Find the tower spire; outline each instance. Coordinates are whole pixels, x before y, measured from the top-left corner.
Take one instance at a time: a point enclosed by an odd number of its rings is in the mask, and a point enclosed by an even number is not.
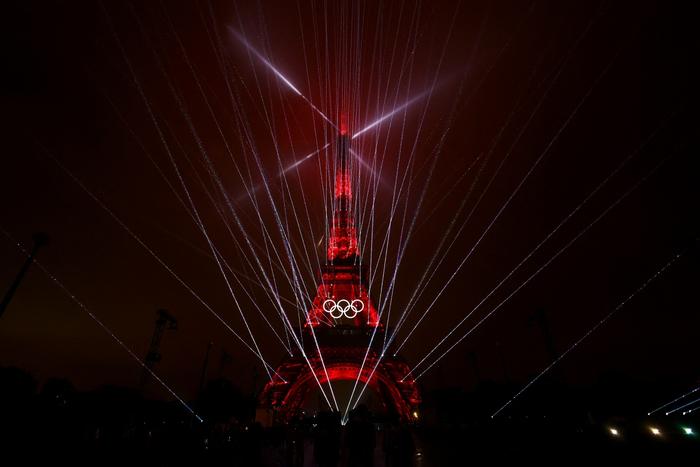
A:
[[[336,166],[334,186],[334,194],[333,213],[327,252],[327,262],[333,264],[350,264],[358,260],[358,244],[352,209],[352,198],[353,194],[351,178],[348,161],[349,151],[349,137],[347,131],[347,126],[343,119],[341,123],[336,153]]]
[[[333,327],[337,324],[351,325],[357,327],[374,327],[381,326],[376,309],[368,293],[366,281],[367,276],[360,262],[357,234],[353,210],[353,193],[349,163],[349,149],[350,139],[346,118],[341,117],[335,156],[335,171],[332,220],[328,236],[327,255],[327,264],[321,267],[321,280],[309,314],[307,324],[314,327],[322,324]]]

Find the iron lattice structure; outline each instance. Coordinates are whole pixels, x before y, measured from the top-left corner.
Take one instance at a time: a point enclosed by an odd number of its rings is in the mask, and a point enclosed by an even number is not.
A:
[[[377,395],[387,412],[408,422],[421,401],[419,388],[412,378],[403,379],[409,372],[409,367],[401,357],[384,355],[380,358],[382,348],[378,338],[370,348],[372,333],[385,327],[368,292],[367,275],[360,259],[352,202],[353,191],[348,163],[350,137],[341,131],[336,150],[333,215],[328,241],[326,263],[321,269],[319,285],[304,328],[304,346],[307,360],[301,356],[290,357],[277,368],[277,374],[264,387],[259,397],[259,407],[279,423],[285,423],[300,415],[305,400],[311,391],[321,386],[327,388],[330,381],[350,380],[365,384]],[[353,310],[336,318],[342,310]]]

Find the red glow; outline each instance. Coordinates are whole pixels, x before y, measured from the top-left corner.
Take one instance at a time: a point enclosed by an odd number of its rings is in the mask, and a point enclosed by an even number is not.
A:
[[[340,118],[340,126],[339,130],[341,136],[346,136],[348,133],[348,117],[346,113],[341,113]]]
[[[327,263],[321,270],[321,279],[307,319],[305,332],[312,333],[320,332],[327,337],[315,353],[303,358],[295,357],[286,360],[277,370],[280,376],[267,383],[259,397],[260,405],[274,410],[279,421],[288,422],[300,413],[305,399],[317,382],[323,387],[328,387],[329,381],[347,380],[365,384],[382,398],[384,406],[405,421],[415,420],[414,413],[421,401],[419,389],[413,378],[403,381],[410,371],[407,364],[395,356],[379,355],[377,351],[355,341],[336,340],[332,337],[350,335],[353,339],[367,337],[369,333],[347,333],[347,328],[383,328],[367,288],[367,273],[360,263],[357,235],[352,208],[352,186],[348,164],[348,152],[350,139],[347,135],[347,117],[342,115],[335,163],[334,203],[333,216],[328,240]],[[333,318],[333,310],[324,309],[324,304],[328,301],[345,306],[360,300],[363,304],[352,314],[335,314],[340,318]],[[338,332],[320,328],[332,328],[339,324]]]
[[[267,383],[261,394],[262,401],[267,405],[281,410],[282,419],[287,421],[299,411],[304,400],[314,386],[314,376],[323,385],[327,385],[329,381],[354,381],[359,378],[359,383],[366,384],[378,394],[383,395],[385,403],[389,404],[398,415],[405,420],[411,420],[411,414],[421,402],[420,392],[415,382],[401,382],[399,375],[408,370],[408,366],[403,361],[386,357],[373,373],[376,362],[376,356],[371,356],[360,374],[360,366],[357,362],[361,361],[365,349],[357,348],[350,354],[344,355],[341,361],[327,363],[326,371],[315,359],[313,372],[305,365],[290,363],[281,366],[279,370],[291,384],[285,384],[276,379]]]
[[[353,214],[351,210],[352,188],[350,173],[347,164],[349,138],[341,135],[338,142],[336,170],[334,189],[334,211],[328,245],[327,256],[328,261],[332,263],[339,262],[352,262],[356,260],[358,249],[357,235],[354,225]]]
[[[354,318],[340,318],[345,325],[349,321],[356,327],[380,327],[377,311],[369,296],[364,281],[366,277],[359,263],[357,234],[351,209],[352,187],[349,170],[346,165],[349,140],[346,136],[341,136],[338,142],[337,167],[334,190],[334,209],[327,250],[328,265],[322,271],[321,281],[311,309],[308,314],[307,326],[315,327],[320,325],[333,326],[337,324],[322,307],[325,300],[361,300],[365,306]]]
[[[358,328],[367,326],[374,327],[381,326],[378,317],[378,313],[361,278],[362,276],[360,266],[352,266],[337,266],[325,269],[322,274],[321,282],[318,287],[316,296],[309,312],[307,325],[315,327],[321,325],[331,326],[335,323],[323,309],[323,302],[327,299],[339,300],[344,299],[351,301],[357,299],[361,300],[365,305],[363,310],[352,319],[341,318],[340,322],[351,323]]]
[[[343,197],[349,200],[352,198],[352,191],[350,177],[349,173],[346,171],[341,171],[339,170],[335,180],[334,194],[336,199]]]

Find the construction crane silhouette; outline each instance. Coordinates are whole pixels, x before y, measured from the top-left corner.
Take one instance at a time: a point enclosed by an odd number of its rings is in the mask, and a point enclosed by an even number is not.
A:
[[[141,377],[140,388],[142,392],[149,381],[155,364],[161,360],[162,356],[159,351],[163,335],[166,330],[177,330],[177,320],[166,309],[158,309],[156,315],[155,328],[145,360],[145,367]]]
[[[2,317],[14,295],[32,263],[33,263],[39,249],[48,244],[49,239],[47,235],[43,233],[36,233],[32,236],[34,244],[30,253],[15,279],[7,291],[0,305],[0,317]]]

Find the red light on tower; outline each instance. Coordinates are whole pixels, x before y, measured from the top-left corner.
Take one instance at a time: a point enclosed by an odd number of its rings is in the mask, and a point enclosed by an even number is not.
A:
[[[331,313],[342,314],[341,321],[357,327],[381,327],[377,311],[369,296],[365,281],[367,277],[360,262],[357,234],[352,206],[353,190],[349,165],[349,149],[350,139],[347,134],[340,134],[338,138],[335,159],[334,201],[327,248],[327,264],[322,269],[321,280],[306,324],[315,328],[322,323],[333,326],[337,320]],[[341,118],[341,128],[345,128],[346,117]],[[358,304],[356,312],[354,311],[353,304]]]
[[[346,136],[348,133],[348,117],[346,113],[341,113],[340,118],[340,125],[339,129],[341,137],[342,136]]]
[[[327,255],[328,261],[332,263],[341,262],[354,263],[357,258],[358,246],[357,238],[351,206],[352,202],[352,190],[351,177],[348,165],[348,153],[349,139],[347,135],[341,135],[338,140],[336,170],[334,189],[334,208]]]
[[[403,421],[414,422],[418,419],[418,406],[421,400],[419,388],[413,379],[405,376],[411,373],[408,365],[397,356],[385,356],[381,350],[381,341],[371,339],[368,329],[384,328],[368,290],[368,273],[361,263],[357,231],[352,207],[353,193],[349,155],[350,139],[346,115],[341,115],[337,147],[335,152],[332,220],[329,227],[326,264],[321,267],[321,276],[314,299],[308,312],[305,331],[314,337],[302,343],[307,355],[288,358],[277,370],[284,380],[275,378],[266,384],[259,397],[260,414],[268,410],[282,423],[287,423],[301,413],[305,401],[313,389],[313,383],[317,381],[321,389],[328,387],[333,395],[331,381],[352,380],[369,388],[380,397],[384,406],[391,413],[398,414]]]

